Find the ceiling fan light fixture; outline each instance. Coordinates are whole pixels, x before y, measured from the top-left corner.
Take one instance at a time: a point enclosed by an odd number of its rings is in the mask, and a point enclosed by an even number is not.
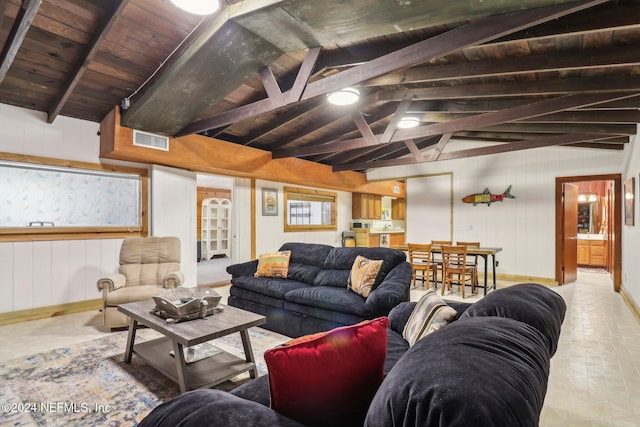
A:
[[[398,122],[397,127],[403,129],[413,128],[418,126],[420,122],[420,120],[416,117],[412,117],[408,116],[410,117],[404,117]]]
[[[172,3],[179,8],[190,13],[201,15],[207,15],[213,13],[218,10],[219,6],[219,0],[171,0]]]
[[[352,104],[358,101],[360,96],[360,92],[356,89],[351,87],[347,87],[338,91],[330,93],[327,97],[328,101],[332,104],[341,106],[348,105]]]

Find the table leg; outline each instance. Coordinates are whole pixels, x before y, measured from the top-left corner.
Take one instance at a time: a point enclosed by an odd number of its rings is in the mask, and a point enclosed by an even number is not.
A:
[[[484,296],[488,295],[487,294],[488,278],[487,279],[488,273],[488,256],[486,255],[483,256],[484,260]]]
[[[172,341],[176,366],[176,370],[178,378],[178,382],[180,389],[180,393],[185,393],[188,389],[186,374],[186,363],[184,358],[183,345],[175,341]]]
[[[130,318],[128,335],[126,348],[124,358],[124,362],[129,365],[131,362],[136,333],[137,327],[137,320]]]
[[[495,254],[493,254],[492,257],[493,275],[493,280],[494,290],[496,287],[496,267]]]
[[[245,329],[240,331],[241,336],[244,350],[245,356],[246,361],[254,364],[254,366],[249,372],[251,378],[257,378],[258,374],[255,358],[253,352],[248,331],[249,330]]]

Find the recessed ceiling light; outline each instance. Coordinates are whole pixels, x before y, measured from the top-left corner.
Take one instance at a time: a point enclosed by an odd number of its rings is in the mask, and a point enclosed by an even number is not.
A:
[[[190,13],[201,15],[207,15],[212,13],[218,10],[219,6],[218,0],[171,0],[171,2],[179,8],[184,10]]]
[[[404,117],[398,122],[397,127],[403,129],[412,128],[418,126],[420,122],[418,118],[414,117]]]
[[[327,97],[328,100],[331,104],[343,106],[352,104],[358,101],[360,93],[357,89],[349,87],[341,89],[340,91],[330,93]]]

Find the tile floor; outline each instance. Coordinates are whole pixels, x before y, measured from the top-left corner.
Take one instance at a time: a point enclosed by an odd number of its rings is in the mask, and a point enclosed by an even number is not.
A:
[[[566,301],[568,309],[563,326],[557,353],[552,359],[548,390],[540,422],[540,427],[636,427],[640,425],[640,323],[617,293],[613,292],[611,283],[605,274],[579,273],[578,281],[572,284],[556,288]],[[0,362],[19,357],[97,338],[109,334],[100,327],[101,316],[99,312],[86,312],[10,325],[0,326],[0,339],[5,345],[0,346]],[[225,300],[228,295],[228,287],[217,288]],[[413,290],[412,299],[418,299],[424,291]],[[447,297],[455,298],[455,292]]]

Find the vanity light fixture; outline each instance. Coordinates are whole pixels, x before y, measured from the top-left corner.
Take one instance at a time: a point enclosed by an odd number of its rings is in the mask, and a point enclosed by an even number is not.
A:
[[[398,122],[397,127],[403,129],[413,128],[418,126],[420,122],[418,118],[416,117],[406,116],[408,117],[404,117]]]
[[[587,198],[585,194],[580,194],[578,197],[578,202],[586,202],[587,200]]]
[[[590,194],[588,198],[589,203],[590,202],[594,202],[597,201],[597,196],[594,194]]]
[[[179,8],[184,10],[190,13],[201,15],[208,15],[213,13],[218,10],[219,6],[218,0],[171,0],[172,3]]]
[[[336,105],[343,106],[353,104],[359,100],[360,92],[356,89],[351,87],[347,87],[338,91],[328,94],[327,99],[331,104]]]

